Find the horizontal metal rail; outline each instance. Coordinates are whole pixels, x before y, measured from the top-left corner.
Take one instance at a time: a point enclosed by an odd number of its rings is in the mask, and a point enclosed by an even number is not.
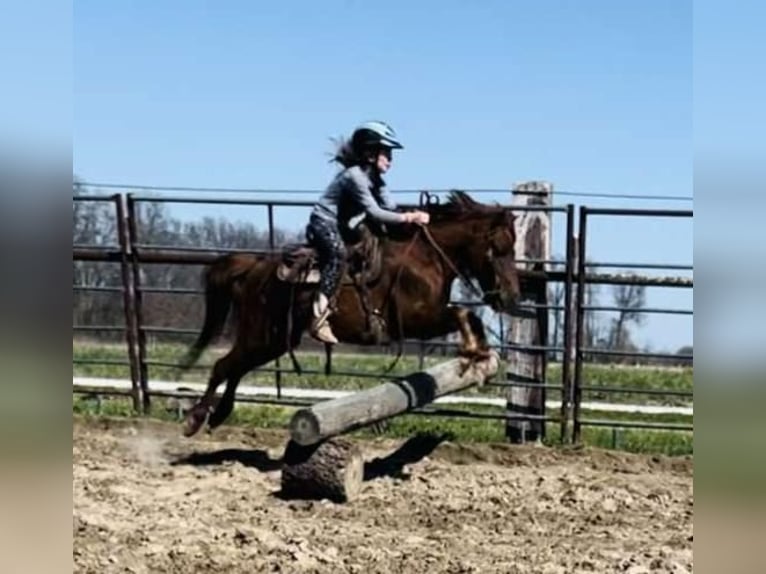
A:
[[[621,393],[667,396],[694,397],[693,391],[686,391],[659,389],[652,388],[646,389],[627,387],[619,387],[595,385],[590,385],[586,384],[581,386],[581,390],[591,392],[600,392],[612,394]]]
[[[278,199],[250,199],[228,198],[204,198],[184,196],[178,197],[161,197],[131,194],[132,200],[137,203],[168,203],[191,204],[230,205],[236,205],[260,207],[287,207],[312,208],[316,205],[316,201],[309,201]],[[552,212],[567,213],[567,207],[563,205],[507,205],[506,207],[513,211],[524,212]],[[406,209],[422,207],[418,204],[402,202],[399,206]],[[317,200],[322,193],[317,192]]]
[[[107,286],[85,285],[73,285],[73,291],[94,292],[102,292],[117,293],[121,293],[125,290],[119,286]]]
[[[694,310],[662,308],[638,308],[640,309],[615,306],[601,306],[583,305],[582,308],[587,311],[610,312],[614,312],[629,311],[635,313],[658,314],[669,314],[692,315]]]
[[[322,194],[322,189],[274,189],[252,188],[203,187],[191,186],[171,186],[86,182],[72,184],[76,189],[99,188],[125,190],[183,192],[268,194]],[[693,196],[663,195],[656,195],[629,193],[621,193],[589,192],[566,190],[553,190],[551,195],[613,199],[635,199],[655,201],[663,200],[670,201],[693,201]],[[452,189],[402,189],[390,189],[392,194],[417,194],[427,191],[432,194],[442,194],[449,193]],[[508,194],[508,189],[477,188],[467,189],[462,190],[471,194]]]
[[[530,388],[543,389],[557,391],[562,391],[562,384],[540,383],[517,381],[493,382],[490,381],[483,384],[484,387],[509,388]]]
[[[144,332],[149,333],[166,334],[189,335],[194,336],[198,336],[201,332],[197,329],[185,329],[169,327],[151,326],[140,326],[139,329]]]
[[[73,201],[78,202],[114,202],[115,200],[114,195],[73,195]]]
[[[100,396],[121,396],[132,397],[132,390],[126,389],[121,389],[110,387],[80,387],[73,385],[73,394]]]
[[[136,255],[137,261],[141,263],[158,264],[173,264],[204,265],[212,263],[229,253],[226,251],[198,253],[193,253],[181,251],[153,251],[137,250]]]
[[[583,266],[593,268],[607,268],[646,269],[669,270],[688,270],[692,271],[694,267],[693,265],[672,264],[648,263],[627,263],[605,262],[586,262]]]
[[[241,205],[261,207],[313,207],[317,201],[308,201],[277,199],[247,199],[225,198],[174,197],[159,197],[134,194],[130,196],[135,203],[167,203],[190,204],[225,205]]]
[[[133,247],[138,254],[163,251],[185,253],[215,253],[219,254],[240,253],[262,256],[277,255],[281,252],[277,250],[250,248],[240,248],[226,247],[228,248],[212,247],[176,246],[177,245],[136,243]]]
[[[125,326],[94,325],[73,325],[72,327],[73,331],[86,331],[109,332],[124,332],[126,328]]]
[[[587,284],[631,285],[637,285],[663,287],[683,287],[692,288],[694,283],[693,278],[679,276],[679,277],[658,276],[658,277],[643,276],[624,274],[586,274],[584,279]],[[579,281],[579,276],[575,273],[575,281]]]
[[[656,353],[648,352],[639,352],[601,349],[593,348],[581,348],[580,353],[584,355],[588,354],[591,355],[612,356],[653,358],[658,359],[674,359],[680,361],[693,361],[693,354],[687,354]]]
[[[73,358],[72,362],[75,364],[106,365],[123,366],[130,367],[130,362],[126,360],[110,359],[85,359]]]
[[[655,423],[642,421],[604,420],[580,419],[579,424],[582,426],[603,427],[622,428],[650,429],[655,430],[678,431],[693,431],[693,425],[668,423]]]
[[[120,262],[124,253],[117,248],[81,248],[75,247],[73,250],[73,260],[78,261],[116,262]]]
[[[164,294],[195,295],[204,295],[206,290],[202,289],[173,288],[153,287],[148,287],[142,286],[138,289],[141,293]]]
[[[600,208],[583,206],[582,209],[588,216],[595,215],[623,216],[650,217],[670,217],[693,218],[693,210],[663,209],[642,209],[620,208]]]
[[[120,250],[120,246],[114,243],[100,244],[81,244],[75,243],[73,245],[73,249],[94,250]]]

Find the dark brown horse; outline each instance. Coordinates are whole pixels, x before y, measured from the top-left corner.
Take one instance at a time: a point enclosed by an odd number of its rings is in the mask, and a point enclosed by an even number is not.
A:
[[[380,240],[381,265],[379,273],[365,281],[364,293],[346,277],[336,297],[336,311],[329,321],[340,342],[365,345],[379,342],[379,338],[371,337],[372,318],[386,341],[400,343],[405,338],[425,340],[460,331],[462,342],[459,354],[475,358],[487,356],[488,346],[482,322],[472,310],[450,304],[451,287],[454,279],[478,281],[485,302],[498,312],[506,312],[512,308],[519,296],[519,279],[514,262],[514,216],[508,208],[477,203],[464,192],[453,191],[445,204],[428,204],[424,208],[430,212],[431,222],[427,227],[407,226],[393,230]],[[191,437],[207,420],[210,429],[220,425],[232,412],[237,384],[246,373],[273,360],[298,346],[311,318],[311,307],[316,283],[284,280],[278,272],[282,256],[234,255],[223,256],[206,270],[206,310],[203,329],[187,355],[185,366],[191,366],[211,341],[220,334],[233,307],[236,312],[236,339],[230,352],[215,363],[204,395],[187,414],[184,434]],[[214,392],[223,381],[227,382],[225,391],[216,405]]]

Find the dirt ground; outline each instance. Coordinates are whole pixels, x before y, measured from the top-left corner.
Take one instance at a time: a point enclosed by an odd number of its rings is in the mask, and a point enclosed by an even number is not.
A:
[[[90,573],[199,572],[436,573],[692,572],[693,565],[693,462],[688,460],[599,451],[501,445],[462,445],[425,436],[406,441],[377,440],[360,443],[365,455],[367,477],[360,497],[348,504],[280,498],[280,459],[286,440],[282,432],[221,428],[210,434],[184,440],[177,425],[134,420],[86,422],[75,418],[73,425],[73,571]]]

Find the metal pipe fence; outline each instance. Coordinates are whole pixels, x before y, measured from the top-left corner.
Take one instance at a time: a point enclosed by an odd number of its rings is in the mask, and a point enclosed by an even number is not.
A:
[[[596,348],[588,347],[585,342],[585,312],[590,311],[616,311],[633,310],[617,307],[593,306],[586,304],[585,290],[587,283],[693,288],[693,279],[689,277],[648,277],[621,275],[587,274],[587,267],[611,267],[692,270],[692,265],[668,265],[649,263],[627,264],[607,262],[597,263],[587,262],[587,243],[589,220],[596,216],[655,218],[693,218],[693,210],[665,209],[638,209],[596,208],[580,206],[579,217],[576,328],[576,351],[574,355],[573,422],[572,442],[580,442],[583,428],[587,426],[596,427],[611,426],[615,428],[646,428],[672,430],[693,430],[692,425],[680,425],[673,423],[650,423],[639,421],[606,421],[583,418],[581,411],[583,391],[603,393],[626,393],[659,396],[692,397],[694,393],[667,389],[649,389],[624,388],[605,385],[593,385],[584,380],[583,369],[588,357],[631,357],[637,359],[668,359],[678,361],[693,361],[692,354],[673,354]],[[692,316],[692,310],[664,309],[650,309],[644,311],[648,313],[668,313]]]
[[[122,294],[124,325],[72,325],[75,333],[123,333],[127,359],[74,359],[73,364],[126,366],[130,371],[132,404],[136,411],[149,412],[152,397],[170,396],[167,391],[150,391],[149,374],[152,368],[176,368],[178,364],[149,358],[147,336],[197,336],[198,330],[147,324],[145,318],[145,295],[203,296],[203,289],[173,287],[145,284],[142,272],[143,265],[207,265],[222,255],[234,252],[267,255],[280,252],[276,240],[275,207],[311,207],[313,202],[270,199],[239,199],[180,197],[159,197],[115,194],[110,196],[74,196],[74,202],[105,202],[113,206],[118,245],[73,245],[73,262],[99,262],[119,265],[121,285],[75,284],[73,290],[80,293]],[[693,288],[693,279],[689,277],[648,276],[591,271],[606,269],[647,269],[665,271],[692,271],[693,265],[646,262],[638,263],[586,262],[588,223],[593,216],[692,218],[692,210],[613,209],[581,207],[577,223],[573,204],[563,206],[509,206],[518,211],[544,211],[567,216],[565,257],[561,259],[517,259],[517,263],[537,263],[539,270],[521,272],[522,277],[542,284],[561,283],[563,287],[563,304],[526,303],[518,311],[530,313],[542,311],[561,313],[563,321],[562,341],[539,345],[516,345],[503,342],[501,324],[501,342],[490,347],[503,353],[513,350],[541,352],[561,357],[560,381],[554,384],[545,376],[543,381],[508,380],[488,383],[487,388],[531,387],[561,392],[561,405],[557,415],[469,412],[450,409],[421,409],[425,413],[442,416],[459,416],[506,421],[512,418],[558,423],[561,442],[580,442],[583,427],[648,428],[671,430],[692,430],[692,426],[631,420],[599,420],[582,417],[583,392],[692,398],[691,392],[657,388],[636,388],[589,384],[583,373],[585,363],[596,358],[670,359],[691,362],[692,355],[639,352],[589,347],[584,339],[584,320],[587,313],[637,311],[616,305],[591,305],[586,303],[585,289],[588,284],[633,285]],[[147,202],[259,206],[266,208],[268,227],[268,249],[218,248],[146,243],[140,236],[139,204]],[[288,405],[295,404],[294,400],[283,396],[284,377],[297,374],[294,369],[283,368],[278,358],[272,365],[260,368],[259,372],[273,374],[277,397],[254,401]],[[429,352],[441,350],[442,354],[459,347],[455,342],[407,340],[402,345],[415,351],[421,369]],[[331,374],[340,378],[377,379],[395,377],[353,370],[333,369]],[[649,307],[640,309],[640,313],[691,316],[694,310]],[[321,375],[323,370],[303,368],[303,375]],[[483,306],[481,302],[456,300],[460,305]],[[210,369],[212,365],[204,364],[193,367],[200,370]],[[251,402],[249,397],[237,397],[244,402]]]

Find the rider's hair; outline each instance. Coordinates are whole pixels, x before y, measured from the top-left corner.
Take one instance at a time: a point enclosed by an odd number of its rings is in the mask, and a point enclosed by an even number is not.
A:
[[[352,143],[350,139],[340,138],[336,141],[336,150],[331,160],[340,164],[346,169],[355,165],[364,165],[363,159],[356,152],[352,146]]]
[[[340,164],[345,168],[355,166],[359,166],[366,169],[370,166],[371,162],[363,153],[354,146],[351,138],[346,139],[341,137],[335,140],[336,146],[336,150],[331,160]]]

